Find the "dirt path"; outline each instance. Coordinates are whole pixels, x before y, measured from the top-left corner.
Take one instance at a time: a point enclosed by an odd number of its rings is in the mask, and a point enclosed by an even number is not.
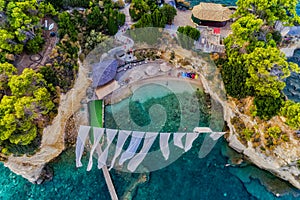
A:
[[[48,58],[59,39],[58,37],[50,37],[50,32],[57,32],[58,28],[57,24],[50,18],[45,18],[45,20],[48,20],[48,25],[54,23],[54,27],[51,31],[47,30],[43,30],[43,36],[45,40],[45,44],[42,51],[38,53],[33,55],[29,55],[24,52],[16,61],[15,64],[18,70],[18,74],[21,74],[24,69],[27,68],[37,69],[40,66],[44,66]]]
[[[129,12],[130,4],[125,4],[125,8],[124,8],[120,11],[125,14],[125,25],[129,25],[130,26],[134,23],[131,18]]]

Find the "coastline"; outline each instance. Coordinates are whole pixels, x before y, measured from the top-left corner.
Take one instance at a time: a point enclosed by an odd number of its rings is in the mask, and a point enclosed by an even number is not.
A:
[[[118,89],[112,92],[114,93],[109,95],[104,99],[105,101],[105,105],[110,104],[116,104],[132,95],[133,91],[139,87],[140,87],[147,84],[155,83],[159,83],[163,85],[166,85],[168,81],[179,81],[186,82],[190,84],[193,86],[203,89],[203,87],[202,83],[198,80],[194,80],[186,78],[180,78],[172,77],[165,75],[161,75],[153,77],[152,77],[133,82],[134,83],[129,84]]]
[[[45,177],[41,177],[45,165],[60,155],[65,148],[65,133],[66,123],[71,116],[78,111],[82,107],[81,100],[86,98],[86,89],[90,86],[91,82],[87,77],[89,70],[78,59],[79,67],[78,76],[76,80],[73,88],[65,94],[60,95],[60,103],[57,116],[54,119],[51,125],[50,125],[43,130],[43,135],[41,145],[38,152],[32,156],[28,156],[24,155],[20,157],[9,156],[8,160],[4,162],[4,166],[9,168],[13,172],[21,176],[26,179],[32,183],[42,183]],[[88,122],[83,120],[79,123],[83,124],[87,124]],[[82,119],[86,118],[83,116],[78,116]],[[78,113],[82,115],[85,113],[84,112]]]
[[[211,70],[209,64],[205,61],[202,67],[199,71],[195,70],[198,74],[201,80],[203,86],[206,93],[210,94],[211,98],[218,102],[222,105],[223,109],[223,115],[229,129],[229,135],[226,139],[230,147],[236,151],[246,156],[249,160],[251,162],[260,168],[266,170],[270,172],[276,176],[292,184],[295,188],[300,189],[300,181],[299,177],[300,173],[300,169],[292,166],[283,166],[284,159],[281,159],[281,161],[270,156],[263,155],[262,153],[257,152],[254,148],[250,147],[246,147],[238,140],[238,136],[234,126],[231,122],[231,120],[234,116],[243,117],[242,119],[244,123],[250,123],[254,126],[256,124],[251,121],[250,117],[240,113],[237,107],[232,105],[231,101],[226,99],[226,96],[221,92],[224,90],[223,83],[217,83],[221,81],[218,77],[218,72],[214,71],[212,67]],[[282,151],[278,151],[276,155],[281,158],[288,157],[285,149],[280,150]],[[211,80],[209,80],[205,77],[215,77]],[[288,159],[284,162],[288,162]]]
[[[44,130],[44,134],[48,133],[51,137],[47,137],[43,138],[42,147],[43,151],[39,152],[31,157],[10,157],[5,166],[15,173],[20,175],[27,179],[33,183],[42,183],[40,176],[43,171],[45,164],[49,162],[60,155],[60,154],[64,149],[64,124],[69,117],[74,113],[70,110],[63,109],[64,106],[68,107],[67,105],[73,101],[73,105],[74,111],[79,110],[82,106],[80,102],[85,96],[86,90],[90,86],[91,81],[87,79],[88,70],[86,69],[80,64],[78,79],[73,87],[81,90],[76,90],[76,94],[73,89],[65,95],[61,95],[61,102],[59,110],[60,115],[58,114],[54,120],[52,125],[48,127]],[[165,84],[166,78],[169,80],[186,81],[193,85],[200,87],[214,99],[222,105],[224,110],[224,118],[227,122],[230,129],[230,133],[227,141],[229,146],[238,152],[248,157],[250,161],[260,168],[264,169],[289,182],[295,187],[300,189],[300,184],[290,172],[286,171],[280,171],[276,162],[268,161],[253,149],[245,147],[238,139],[234,128],[230,121],[233,116],[237,114],[236,110],[228,106],[228,103],[221,94],[216,93],[211,90],[216,87],[214,86],[220,87],[217,82],[206,80],[205,76],[209,76],[211,75],[216,76],[215,71],[212,70],[200,69],[204,72],[199,72],[196,70],[199,75],[200,81],[198,80],[185,79],[176,77],[172,77],[164,75],[156,76],[131,83],[130,85],[121,87],[115,94],[120,98],[113,102],[114,104],[131,95],[131,87],[135,87],[155,81],[156,82],[161,82]],[[209,64],[204,61],[202,68],[209,67]],[[56,137],[52,137],[53,129],[57,131]],[[190,66],[182,67],[186,70],[191,70]],[[73,95],[77,97],[76,99],[72,99]],[[212,74],[204,74],[208,72]],[[64,121],[61,115],[63,115]]]
[[[74,114],[73,111],[79,110],[82,106],[80,102],[86,96],[86,90],[89,86],[91,82],[87,77],[88,71],[80,62],[79,68],[78,77],[75,83],[74,88],[65,95],[61,95],[61,103],[58,110],[58,114],[53,121],[52,125],[44,129],[44,136],[42,140],[41,150],[33,156],[29,157],[25,156],[19,157],[15,157],[11,156],[5,164],[5,166],[15,173],[21,175],[25,178],[34,183],[39,183],[39,178],[46,164],[59,155],[65,149],[64,140],[65,122]],[[205,69],[209,64],[205,61],[201,61],[205,63],[202,70],[195,70],[199,75],[201,81],[199,81],[188,79],[182,79],[182,81],[187,81],[200,87],[205,89],[208,94],[222,105],[224,110],[224,118],[230,129],[230,133],[227,141],[230,147],[243,154],[248,157],[250,161],[260,168],[267,170],[279,177],[289,182],[296,187],[300,189],[300,183],[290,171],[283,171],[279,169],[280,165],[274,161],[268,161],[266,157],[264,157],[252,148],[244,146],[237,138],[236,131],[231,122],[232,117],[239,114],[236,109],[228,107],[228,103],[223,98],[222,94],[218,94],[213,91],[217,83],[209,83],[204,76],[208,76],[215,72]],[[115,96],[120,98],[110,98],[115,100],[107,103],[116,103],[131,95],[135,87],[155,81],[156,82],[162,82],[165,84],[166,80],[180,80],[181,78],[162,75],[156,76],[134,82],[113,92]],[[184,66],[185,70],[193,71],[191,66]],[[72,110],[68,109],[72,103]],[[54,129],[57,134],[52,134]],[[222,86],[222,84],[216,86],[218,87]],[[214,76],[218,74],[213,74]]]
[[[240,113],[235,109],[230,107],[228,102],[222,101],[218,96],[213,93],[210,93],[211,97],[213,98],[217,101],[223,106],[224,112],[224,119],[227,123],[228,127],[230,128],[229,135],[226,139],[230,147],[239,153],[240,153],[246,156],[249,160],[251,162],[261,169],[267,170],[276,176],[290,183],[295,187],[299,189],[300,189],[300,180],[295,177],[298,177],[288,170],[285,171],[281,170],[281,164],[277,162],[273,159],[262,154],[256,151],[255,150],[254,148],[250,147],[246,147],[238,140],[235,128],[234,127],[231,122],[231,120],[235,115],[239,116]],[[205,89],[209,90],[208,84],[205,84],[205,78],[202,76],[200,76],[204,82]],[[298,172],[300,173],[300,171],[298,168]],[[284,153],[286,152],[281,152]]]
[[[224,112],[224,119],[227,123],[230,130],[229,137],[226,138],[229,146],[236,151],[246,156],[249,160],[251,162],[260,168],[266,170],[270,172],[276,176],[291,183],[296,188],[300,189],[300,183],[291,172],[287,171],[280,170],[280,164],[268,157],[257,152],[253,148],[249,147],[245,147],[237,138],[236,131],[234,127],[231,123],[231,119],[235,116],[240,115],[239,111],[233,107],[230,106],[230,102],[224,98],[222,91],[217,92],[212,91],[216,86],[219,87],[223,84],[217,85],[217,81],[209,81],[204,77],[208,76],[212,76],[216,77],[217,75],[214,70],[208,70],[202,69],[202,73],[196,70],[200,78],[200,81],[198,80],[183,79],[175,77],[163,76],[158,76],[145,79],[134,82],[124,87],[124,86],[118,89],[112,99],[111,95],[108,99],[111,101],[106,101],[107,104],[112,103],[117,103],[131,95],[134,88],[139,86],[153,82],[160,82],[164,83],[168,80],[177,80],[187,81],[200,87],[205,90],[205,92],[211,95],[211,97],[222,105]],[[205,63],[202,67],[209,67],[209,63]],[[183,68],[187,70],[191,70],[192,69],[188,66]]]
[[[195,142],[192,149],[180,158],[172,166],[147,174],[128,173],[124,174],[114,169],[110,172],[118,194],[121,199],[141,199],[145,198],[160,199],[184,198],[195,199],[274,199],[278,197],[289,200],[300,197],[300,142],[295,133],[288,132],[283,125],[285,120],[280,117],[267,121],[262,121],[246,112],[248,104],[244,104],[233,99],[227,95],[221,75],[220,69],[211,62],[212,54],[200,55],[198,51],[196,55],[185,49],[173,46],[169,49],[161,42],[162,60],[146,56],[146,65],[139,64],[129,67],[120,73],[120,79],[116,76],[114,82],[107,85],[106,94],[105,89],[97,91],[92,85],[92,71],[86,63],[88,55],[83,47],[94,40],[87,24],[97,15],[92,15],[96,7],[100,8],[101,15],[106,13],[106,5],[94,1],[86,8],[61,8],[55,18],[63,25],[60,14],[65,11],[73,15],[73,10],[79,11],[81,17],[76,17],[76,21],[70,20],[79,30],[77,40],[79,51],[77,56],[83,59],[71,59],[73,63],[78,62],[78,71],[74,76],[72,88],[66,94],[60,94],[57,109],[57,115],[52,119],[51,124],[44,128],[40,145],[33,155],[24,155],[17,157],[10,155],[3,163],[2,189],[0,193],[0,199],[26,198],[31,199],[110,199],[106,182],[102,170],[94,169],[90,172],[75,167],[75,147],[79,125],[93,126],[89,121],[90,115],[88,109],[88,102],[101,98],[102,112],[102,120],[104,124],[104,106],[108,104],[116,104],[122,101],[127,102],[132,96],[135,101],[139,103],[148,98],[152,91],[146,93],[148,84],[158,84],[169,89],[173,82],[185,82],[188,87],[199,89],[206,94],[211,103],[219,106],[218,114],[227,131],[207,158],[203,159],[198,159],[198,145],[201,144],[202,138]],[[125,3],[125,8],[117,7],[117,3],[122,3],[116,1],[116,7],[111,9],[125,13],[125,25],[116,27],[117,33],[112,35],[119,46],[107,52],[113,54],[121,50],[125,52],[136,48],[134,41],[123,33],[130,25],[134,26],[129,13],[130,3]],[[272,149],[264,143],[268,134],[261,126],[277,126],[278,124],[282,131],[289,136],[289,141],[274,145]],[[195,28],[197,24],[192,21],[192,10],[182,11],[175,7],[177,12],[169,31],[176,35],[177,27],[189,25]],[[257,147],[254,138],[245,142],[244,133],[233,119],[237,118],[248,128],[255,128],[255,134],[260,133],[260,146]],[[292,57],[296,49],[300,49],[300,39],[292,38],[292,42],[278,49],[288,57]],[[239,156],[235,161],[231,162],[233,157],[228,154],[220,153],[220,148],[227,148]],[[197,80],[181,77],[180,72],[187,72],[197,74]],[[96,32],[102,32],[106,38],[105,25],[95,28]],[[57,29],[58,23],[51,34],[56,33],[58,41],[62,34]],[[271,177],[269,183],[262,181],[264,177],[263,172]],[[82,163],[87,164],[88,152],[85,148],[83,157],[87,160]],[[161,94],[152,98],[157,98],[164,92],[163,88],[154,90]],[[110,13],[106,18],[111,23],[111,17],[119,16]],[[282,184],[288,185],[286,192],[277,188],[282,188]],[[244,168],[256,168],[252,174]],[[164,68],[157,66],[161,62],[166,64]],[[49,56],[44,56],[40,64],[44,62]],[[171,60],[171,53],[178,54]],[[189,1],[195,5],[201,1]],[[143,43],[145,49],[147,53],[149,47]],[[294,192],[295,188],[299,189],[296,197]],[[205,32],[201,32],[200,42]],[[69,80],[66,75],[61,80]],[[147,14],[153,14],[152,8]],[[192,111],[186,111],[192,117]],[[128,118],[122,118],[125,124]],[[235,4],[236,0],[225,3],[231,3]],[[184,92],[183,87],[178,90]],[[139,88],[141,92],[140,96],[134,94],[139,94]],[[107,55],[103,54],[102,59]],[[202,26],[202,22],[197,25]],[[65,30],[74,30],[69,28]],[[68,50],[72,49],[66,46]],[[96,51],[95,55],[100,53]],[[107,123],[109,118],[107,114]]]

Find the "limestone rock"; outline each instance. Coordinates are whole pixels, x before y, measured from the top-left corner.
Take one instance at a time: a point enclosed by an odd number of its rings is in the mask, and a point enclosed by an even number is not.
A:
[[[28,156],[24,155],[19,157],[10,156],[4,164],[8,168],[15,173],[22,176],[26,179],[33,183],[42,183],[40,179],[42,174],[43,174],[45,165],[61,154],[65,147],[64,140],[65,129],[65,125],[68,119],[72,116],[74,112],[78,111],[82,106],[80,103],[82,99],[86,97],[86,91],[92,82],[87,78],[88,70],[84,69],[84,67],[79,61],[79,68],[78,77],[74,85],[73,89],[69,91],[66,95],[60,95],[60,104],[58,109],[58,113],[50,125],[43,130],[43,135],[41,144],[40,149],[37,153],[32,156]],[[77,98],[72,98],[75,96]],[[49,175],[44,176],[48,177]]]
[[[228,140],[229,142],[229,146],[235,150],[240,153],[241,153],[247,148],[237,139],[236,135],[231,135]]]

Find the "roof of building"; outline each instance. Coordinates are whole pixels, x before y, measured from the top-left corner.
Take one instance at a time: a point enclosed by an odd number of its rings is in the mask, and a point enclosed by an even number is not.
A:
[[[93,65],[93,87],[97,87],[102,86],[113,80],[116,75],[118,66],[118,61],[113,59],[108,59],[110,60],[105,60],[99,63]]]
[[[210,21],[216,21],[221,22],[229,20],[231,15],[232,15],[232,11],[228,8],[223,6],[220,4],[210,3],[206,3],[202,2],[198,5],[193,7],[192,13],[194,17],[195,17],[201,20]]]

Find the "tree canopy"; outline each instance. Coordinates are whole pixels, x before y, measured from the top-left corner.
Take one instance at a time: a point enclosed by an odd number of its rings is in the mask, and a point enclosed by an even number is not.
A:
[[[200,36],[200,31],[197,29],[190,26],[186,26],[182,27],[178,27],[177,32],[178,32],[177,36],[180,44],[183,48],[190,49],[194,46],[195,39],[196,40],[198,40]]]
[[[70,7],[81,7],[88,8],[90,3],[90,0],[46,0],[46,2],[48,2],[52,4],[56,9],[60,9]]]
[[[249,14],[254,13],[254,15],[258,18],[263,20],[269,25],[274,25],[276,21],[280,21],[287,25],[293,25],[294,22],[299,22],[299,16],[297,16],[296,11],[296,6],[298,2],[297,0],[238,0],[236,4],[238,5],[237,11],[234,16],[240,17],[249,16]]]
[[[172,22],[174,18],[177,14],[177,10],[172,6],[168,4],[164,4],[161,8],[161,10],[160,8],[162,14],[163,14],[164,17],[165,15],[168,24],[172,24]]]
[[[300,129],[300,103],[296,103],[292,101],[288,100],[289,101],[286,101],[284,105],[281,109],[280,115],[281,115],[287,118],[287,119],[286,123],[291,127],[295,129]]]
[[[226,58],[220,62],[222,76],[227,94],[239,98],[243,98],[249,96],[255,96],[254,102],[256,109],[256,115],[264,119],[268,119],[277,114],[283,104],[282,91],[285,86],[283,79],[289,76],[291,71],[299,71],[298,65],[287,61],[286,57],[282,54],[278,48],[281,38],[280,34],[274,29],[276,21],[281,21],[285,25],[290,25],[300,19],[296,14],[296,1],[292,0],[285,1],[275,0],[268,1],[266,0],[238,0],[237,4],[238,8],[233,17],[237,18],[231,26],[232,30],[232,34],[227,37],[224,41],[226,49]]]
[[[259,116],[261,119],[268,120],[279,113],[280,109],[282,106],[284,102],[284,98],[282,96],[277,98],[268,96],[258,96],[254,98],[255,111],[255,115],[253,116]]]
[[[10,79],[9,83],[8,84],[11,90],[12,94],[18,97],[25,95],[28,96],[32,96],[35,90],[40,87],[44,87],[47,86],[46,82],[44,79],[42,74],[38,73],[37,74],[34,70],[27,68],[26,67],[21,75],[13,75]]]
[[[135,28],[152,27],[159,27],[163,28],[165,25],[167,21],[166,17],[157,9],[151,14],[144,14],[139,21],[135,24],[134,25]]]
[[[263,24],[263,20],[258,18],[258,19],[252,14],[248,14],[250,15],[244,16],[236,20],[231,26],[232,31],[234,34],[230,36],[233,41],[229,44],[232,45],[234,44],[240,46],[238,47],[243,47],[244,44],[249,41],[256,41],[257,39],[255,34],[257,34],[260,30]]]
[[[13,95],[4,95],[0,102],[0,143],[6,143],[10,145],[28,145],[36,138],[38,129],[37,120],[46,115],[53,110],[55,106],[51,99],[51,90],[53,90],[52,86],[47,85],[41,74],[35,72],[31,69],[25,69],[21,75],[13,75],[16,70],[11,64],[5,63],[0,65],[0,69],[3,74],[7,75],[8,84]]]
[[[78,32],[71,18],[71,15],[67,12],[63,12],[58,15],[59,20],[58,24],[59,28],[59,33],[60,37],[65,37],[63,36],[68,35],[72,41],[76,41],[77,39]]]
[[[244,98],[248,96],[252,96],[253,94],[253,87],[248,87],[250,86],[246,85],[246,80],[250,77],[248,73],[248,68],[244,65],[245,59],[244,57],[240,55],[239,51],[232,51],[232,53],[227,53],[227,58],[224,63],[224,60],[220,60],[219,63],[221,64],[222,68],[221,73],[224,84],[227,94],[231,96],[239,99]]]
[[[143,15],[148,13],[150,10],[150,6],[145,2],[147,1],[141,0],[133,0],[131,3],[129,10],[130,15],[133,20],[136,21],[140,19]]]
[[[51,14],[55,16],[56,12],[52,5],[48,3],[42,2],[39,3],[35,0],[14,1],[10,1],[0,0],[0,9],[5,12],[6,18],[5,24],[0,28],[0,48],[11,53],[20,54],[23,50],[24,43],[28,38],[28,33],[33,31],[36,27],[40,21],[46,14]]]
[[[200,36],[200,31],[197,29],[190,26],[185,26],[183,27],[178,27],[178,31],[177,29],[178,32],[183,34],[193,39],[194,40],[198,40]]]
[[[4,63],[0,63],[0,90],[7,90],[8,88],[8,82],[10,77],[15,74],[17,70],[16,69],[12,64],[6,62]]]
[[[101,31],[110,35],[113,35],[117,33],[119,26],[120,26],[124,25],[125,21],[125,14],[121,13],[116,7],[114,3],[106,3],[104,9],[102,9],[97,5],[93,5],[87,12],[87,26],[88,30],[92,30]]]
[[[252,52],[248,54],[244,54],[245,60],[244,64],[248,68],[249,78],[247,78],[246,83],[249,87],[253,87],[255,92],[255,96],[271,96],[275,98],[280,98],[281,92],[285,86],[283,79],[289,76],[291,70],[293,71],[297,70],[297,65],[294,63],[288,63],[285,56],[277,48],[268,46],[267,48],[263,48],[259,47]]]
[[[150,27],[160,27],[164,28],[166,24],[171,24],[177,12],[175,8],[167,4],[165,4],[160,8],[156,6],[152,6],[156,4],[149,0],[147,1],[139,0],[135,0],[139,3],[137,4],[150,5],[147,12],[142,12],[135,10],[141,6],[139,6],[136,8],[135,4],[131,4],[133,8],[131,12],[135,12],[130,16],[135,20],[139,20],[134,25],[135,28]],[[139,14],[138,18],[135,13]]]

